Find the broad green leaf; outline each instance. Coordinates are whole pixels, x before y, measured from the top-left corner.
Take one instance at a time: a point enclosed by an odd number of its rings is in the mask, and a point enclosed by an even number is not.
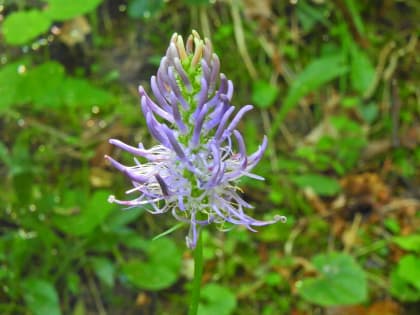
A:
[[[33,68],[29,68],[26,79],[21,86],[20,92],[27,101],[35,104],[39,107],[58,107],[62,105],[61,87],[64,79],[65,71],[63,66],[56,62],[47,62]]]
[[[390,293],[395,297],[402,301],[411,302],[420,300],[420,290],[416,289],[412,284],[399,276],[399,272],[398,268],[391,272],[390,279]]]
[[[49,282],[45,280],[36,278],[30,278],[25,280],[22,284],[22,290],[24,299],[26,304],[31,312],[35,315],[60,315],[61,313],[58,295],[53,285]]]
[[[313,61],[300,73],[297,76],[291,85],[286,96],[285,100],[276,116],[272,126],[271,135],[276,133],[277,129],[284,119],[289,111],[298,104],[299,100],[310,92],[311,92],[330,81],[342,75],[348,71],[348,67],[344,63],[344,58],[340,55],[335,56],[329,56],[320,58]]]
[[[420,290],[420,257],[419,257],[412,255],[405,255],[399,262],[397,266],[397,270],[398,276],[405,280],[407,282],[413,285],[419,292]]]
[[[313,189],[318,195],[327,196],[331,196],[337,194],[341,189],[340,185],[336,179],[316,174],[306,174],[304,175],[296,175],[291,178],[294,183],[301,188],[309,187]]]
[[[310,146],[301,146],[297,148],[295,153],[297,157],[302,158],[312,163],[314,163],[318,160],[319,156],[319,152],[317,152],[316,147]],[[322,139],[323,140],[326,138],[321,138],[320,141],[320,143]],[[299,170],[299,169],[301,166],[300,167],[296,169]]]
[[[161,290],[169,287],[176,282],[178,277],[178,273],[172,270],[165,265],[165,262],[161,262],[154,264],[145,263],[139,260],[133,259],[124,264],[122,269],[124,273],[130,282],[139,288],[154,291]]]
[[[279,91],[278,87],[274,85],[272,85],[267,82],[259,80],[259,81],[254,82],[252,89],[252,100],[253,104],[254,104],[260,108],[267,108],[274,104],[275,101],[278,95]]]
[[[298,291],[301,296],[309,302],[323,306],[348,305],[360,303],[366,300],[367,296],[367,285],[366,276],[363,270],[357,263],[352,256],[340,253],[325,254],[315,256],[311,261],[319,273],[317,277],[304,279],[298,286]]]
[[[37,10],[31,10],[29,11],[24,11],[14,12],[8,15],[5,19],[2,26],[3,32],[4,37],[6,42],[11,45],[20,45],[25,44],[30,41],[34,39],[48,30],[52,21],[42,12]]]
[[[136,208],[130,209],[126,211],[117,211],[114,213],[110,215],[109,220],[107,220],[107,223],[110,229],[114,230],[118,230],[122,228],[132,222],[136,220],[144,213],[146,209],[144,207],[140,208]]]
[[[49,16],[53,20],[58,21],[62,21],[70,19],[79,16],[83,15],[94,10],[103,0],[74,0],[70,1],[66,0],[43,0],[49,3],[44,13]]]
[[[372,83],[375,76],[375,69],[366,53],[361,50],[354,44],[352,44],[350,54],[351,52],[351,72],[350,74],[352,86],[356,91],[360,93],[364,93],[368,89]]]
[[[61,88],[62,95],[62,99],[63,103],[69,106],[74,107],[85,105],[91,106],[96,105],[101,105],[108,104],[112,99],[112,95],[105,90],[96,87],[92,85],[89,81],[82,79],[68,77],[65,79]]]
[[[160,11],[163,8],[164,2],[163,0],[133,0],[129,2],[128,9],[128,15],[132,18],[148,18],[154,15]]]
[[[413,235],[393,237],[393,240],[397,245],[406,250],[411,251],[420,252],[420,234],[411,234]]]
[[[358,97],[350,96],[346,96],[348,97],[343,97],[341,101],[341,106],[344,108],[353,108],[355,107],[362,102]]]
[[[170,267],[173,271],[177,271],[180,267],[181,259],[181,254],[175,244],[171,239],[165,238],[161,238],[156,240],[148,242],[148,247],[145,249],[147,254],[148,254],[149,262],[153,263],[160,263],[165,262],[166,265]]]
[[[400,224],[397,219],[389,217],[390,218],[385,218],[383,221],[385,228],[392,232],[394,234],[399,234],[401,230],[401,228]],[[404,247],[399,244],[399,246],[404,248]],[[398,241],[396,241],[397,245],[398,243]],[[420,246],[420,241],[419,243],[419,248]],[[395,241],[395,237],[394,240]]]
[[[267,274],[266,274],[264,278],[264,282],[269,285],[272,286],[278,286],[282,283],[286,282],[280,274],[281,273],[275,272],[271,272]]]
[[[7,108],[17,104],[22,98],[18,92],[21,86],[26,78],[27,74],[23,70],[27,67],[25,62],[14,62],[6,65],[0,68],[0,109]]]
[[[269,197],[270,201],[277,205],[281,204],[284,200],[285,199],[285,195],[283,191],[281,190],[271,190],[268,197]]]
[[[114,283],[115,271],[115,267],[113,263],[109,260],[105,258],[99,257],[95,257],[91,259],[92,266],[94,271],[97,276],[102,282],[110,287],[113,287]]]
[[[227,288],[217,284],[209,284],[202,288],[201,293],[201,298],[202,302],[199,304],[198,311],[198,315],[215,315],[213,314],[222,315],[227,315],[231,314],[235,309],[237,304],[235,295]]]
[[[298,160],[292,159],[288,159],[283,157],[279,157],[278,160],[278,167],[280,170],[284,170],[290,172],[295,172],[303,169],[304,167],[300,161]]]
[[[175,283],[179,276],[181,264],[181,254],[175,245],[173,241],[163,238],[157,240],[148,242],[148,247],[144,249],[147,256],[147,261],[142,261],[137,259],[133,259],[122,265],[122,269],[128,280],[133,284],[139,288],[149,290],[160,290],[169,287]]]
[[[0,98],[0,108],[6,108],[15,105],[19,105],[29,103],[34,104],[36,108],[69,106],[73,107],[82,106],[101,106],[109,104],[113,98],[109,92],[92,85],[88,80],[69,77],[65,76],[65,71],[62,65],[56,62],[47,62],[34,67],[29,66],[22,62],[10,64],[0,68],[0,94],[4,96]]]
[[[90,233],[98,226],[103,223],[106,218],[114,208],[107,200],[109,195],[108,191],[96,191],[87,204],[87,205],[82,208],[79,213],[71,215],[56,215],[53,220],[59,229],[68,234],[77,236],[86,235]]]
[[[71,293],[75,295],[79,295],[80,293],[81,288],[80,277],[76,272],[76,270],[68,272],[68,273],[65,280],[67,288]]]
[[[124,244],[125,247],[132,249],[140,250],[143,251],[147,249],[150,241],[139,237],[139,236],[137,232],[133,230],[130,230],[125,232],[122,236],[122,240]]]

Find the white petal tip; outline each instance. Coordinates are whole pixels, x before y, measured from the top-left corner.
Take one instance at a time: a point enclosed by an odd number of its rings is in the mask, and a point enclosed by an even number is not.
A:
[[[274,220],[279,221],[283,223],[286,223],[287,221],[287,217],[279,215],[276,215],[274,218]]]

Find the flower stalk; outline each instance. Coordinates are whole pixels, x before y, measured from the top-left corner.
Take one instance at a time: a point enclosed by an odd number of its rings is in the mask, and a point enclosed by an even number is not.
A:
[[[203,250],[202,237],[203,236],[199,235],[197,241],[197,245],[193,252],[194,258],[194,275],[193,286],[191,292],[191,300],[189,308],[189,312],[188,315],[195,315],[197,314],[200,297],[201,285],[202,278],[204,266],[203,265]]]

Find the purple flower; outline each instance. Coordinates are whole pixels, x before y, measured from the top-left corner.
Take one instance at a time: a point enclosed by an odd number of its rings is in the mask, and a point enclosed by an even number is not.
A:
[[[130,146],[118,140],[111,139],[110,143],[136,156],[134,166],[126,166],[107,156],[112,165],[126,175],[133,182],[133,188],[127,191],[128,194],[137,193],[138,197],[130,200],[118,200],[111,196],[108,201],[131,207],[150,204],[152,213],[159,214],[170,211],[176,219],[190,224],[189,234],[186,239],[188,247],[195,248],[200,226],[215,223],[222,228],[227,224],[242,225],[253,231],[253,226],[262,226],[285,220],[284,216],[275,216],[273,220],[267,221],[256,220],[244,212],[244,208],[253,208],[240,195],[241,190],[236,184],[242,176],[263,180],[260,176],[250,173],[262,157],[267,145],[266,136],[256,152],[248,156],[244,139],[240,132],[236,129],[244,114],[252,109],[251,105],[244,106],[234,114],[235,107],[230,104],[233,93],[233,83],[219,72],[220,65],[218,57],[213,51],[210,41],[202,38],[193,30],[185,45],[181,36],[175,33],[172,37],[166,55],[162,59],[156,76],[151,77],[151,87],[154,99],[150,98],[142,86],[139,87],[141,106],[150,133],[160,144],[146,150],[141,143],[138,147]]]

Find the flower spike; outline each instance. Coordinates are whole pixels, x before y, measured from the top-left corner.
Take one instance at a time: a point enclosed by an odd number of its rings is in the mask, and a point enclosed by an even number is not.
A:
[[[245,213],[245,209],[253,207],[238,194],[241,190],[237,185],[240,178],[245,176],[260,180],[264,178],[250,172],[262,158],[267,145],[267,139],[264,135],[262,143],[254,154],[247,156],[245,139],[237,128],[244,115],[253,108],[250,104],[242,107],[234,115],[235,107],[230,103],[233,95],[233,84],[224,74],[220,73],[220,60],[214,52],[210,40],[206,38],[202,39],[196,31],[192,31],[185,43],[181,36],[176,33],[172,35],[166,54],[162,59],[156,75],[151,77],[152,99],[142,86],[139,86],[140,104],[150,133],[159,144],[146,150],[141,142],[136,148],[112,138],[110,143],[136,157],[134,166],[126,166],[108,156],[106,158],[114,168],[120,171],[132,181],[133,187],[126,194],[140,194],[131,200],[118,200],[113,196],[109,196],[109,201],[130,207],[150,205],[152,214],[171,213],[177,220],[189,223],[189,230],[186,240],[188,248],[195,248],[201,227],[212,223],[216,224],[222,229],[226,229],[226,223],[243,226],[254,232],[254,227],[272,224],[279,221],[285,222],[286,217],[277,215],[272,220],[264,221],[254,219]]]

